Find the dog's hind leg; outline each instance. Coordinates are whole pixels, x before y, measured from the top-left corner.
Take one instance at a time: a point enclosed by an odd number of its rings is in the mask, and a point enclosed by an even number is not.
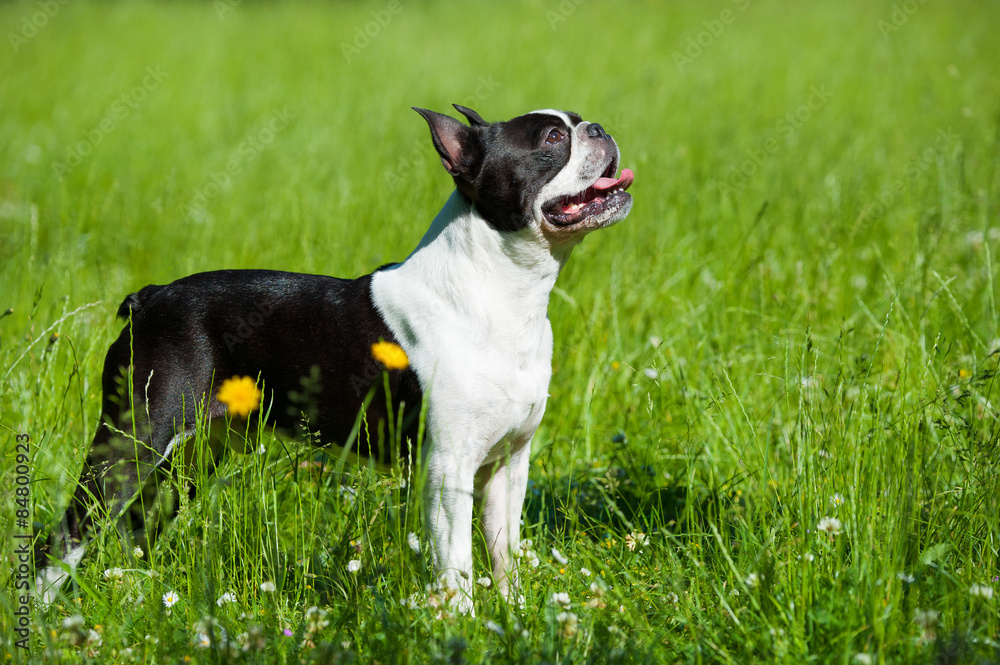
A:
[[[129,333],[128,327],[107,353],[103,377],[102,418],[84,464],[81,476],[57,533],[53,535],[46,565],[36,575],[36,593],[49,604],[82,557],[88,541],[96,535],[102,516],[118,520],[125,532],[142,533],[147,503],[140,493],[148,478],[173,452],[171,444],[188,434],[187,427],[181,423],[182,433],[175,434],[173,420],[165,424],[150,415],[146,408],[148,387],[152,376],[150,370],[143,375],[129,374],[133,369]],[[129,503],[138,495],[143,499],[130,509]]]

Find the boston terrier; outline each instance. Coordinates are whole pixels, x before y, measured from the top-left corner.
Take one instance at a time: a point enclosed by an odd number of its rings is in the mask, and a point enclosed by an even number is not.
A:
[[[350,446],[358,453],[389,461],[417,450],[420,414],[425,412],[421,459],[425,476],[423,500],[425,529],[435,569],[461,610],[470,611],[473,574],[473,498],[480,499],[482,524],[498,589],[508,595],[517,588],[517,573],[513,555],[519,548],[519,524],[528,476],[530,443],[544,413],[551,375],[553,338],[547,312],[550,293],[573,248],[589,233],[624,220],[631,208],[632,171],[619,169],[619,148],[600,124],[583,121],[575,112],[539,110],[504,122],[488,123],[471,109],[455,105],[470,125],[427,109],[415,109],[429,124],[433,145],[457,187],[407,260],[353,280],[268,270],[227,270],[196,274],[165,285],[150,285],[126,297],[117,313],[127,324],[108,352],[104,365],[102,417],[51,557],[63,559],[41,570],[36,582],[43,601],[50,602],[69,573],[78,563],[102,513],[141,522],[136,499],[184,448],[200,418],[222,423],[234,413],[219,397],[220,385],[231,376],[251,377],[262,392],[259,409],[249,416],[250,432],[257,417],[281,429],[294,430],[304,422],[320,441]],[[400,346],[409,360],[405,367],[387,370],[393,417],[389,419],[381,365],[372,356],[372,346],[380,341]],[[384,435],[397,423],[395,441]]]

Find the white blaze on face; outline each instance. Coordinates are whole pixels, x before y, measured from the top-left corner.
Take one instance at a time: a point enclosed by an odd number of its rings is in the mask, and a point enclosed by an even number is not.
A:
[[[596,141],[588,141],[586,132],[591,123],[583,121],[574,127],[569,116],[562,111],[546,109],[531,113],[555,116],[563,120],[568,128],[571,142],[570,158],[566,165],[540,192],[533,209],[535,220],[541,222],[543,217],[542,208],[544,204],[555,199],[574,195],[587,189],[600,177],[606,165],[603,162],[603,152]]]

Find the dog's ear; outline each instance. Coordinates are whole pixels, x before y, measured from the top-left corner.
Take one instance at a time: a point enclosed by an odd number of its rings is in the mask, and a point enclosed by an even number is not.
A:
[[[489,124],[475,111],[469,108],[457,104],[453,104],[453,107],[461,113],[468,121],[473,126],[485,126]]]
[[[468,127],[455,119],[436,112],[414,107],[417,112],[427,121],[430,128],[434,145],[447,171],[454,177],[470,183],[474,180],[482,155],[482,146],[476,127]]]

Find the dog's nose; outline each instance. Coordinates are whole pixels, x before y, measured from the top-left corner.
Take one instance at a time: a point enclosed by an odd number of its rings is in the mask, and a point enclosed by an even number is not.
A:
[[[590,123],[587,128],[587,133],[588,137],[597,139],[600,138],[608,138],[607,134],[601,125],[596,123]]]

